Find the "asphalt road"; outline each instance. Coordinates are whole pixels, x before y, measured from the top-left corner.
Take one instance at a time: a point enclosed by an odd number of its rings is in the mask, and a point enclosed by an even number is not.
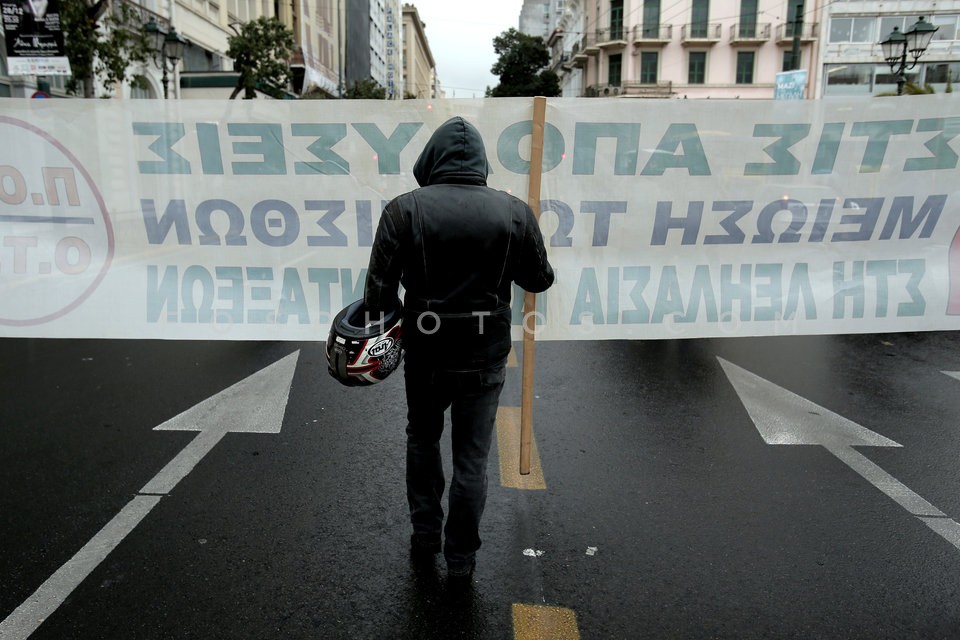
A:
[[[328,376],[321,344],[0,339],[0,610],[4,639],[25,633],[11,622],[22,606],[130,503],[146,499],[153,506],[54,607],[29,637],[39,639],[152,638],[535,638],[515,622],[516,605],[541,605],[572,613],[581,638],[796,638],[960,638],[960,539],[950,540],[960,512],[960,380],[943,372],[960,372],[960,333],[907,334],[664,341],[540,343],[536,352],[535,438],[546,490],[502,487],[497,452],[491,456],[490,491],[475,579],[467,588],[452,588],[439,561],[434,571],[414,571],[407,554],[408,530],[403,483],[403,392],[401,375],[369,389],[344,389]],[[220,393],[290,354],[297,354],[280,433],[225,433],[170,490],[144,495],[144,488],[199,436],[196,432],[153,429],[212,397],[206,420],[240,428],[260,396],[244,389],[226,397]],[[776,418],[789,404],[800,413],[779,421],[789,431],[798,415],[817,424],[835,414],[902,446],[840,446],[868,460],[875,475],[863,475],[825,446],[766,444],[754,420],[759,415]],[[942,514],[924,520],[877,485],[918,496]],[[520,404],[520,372],[513,369],[501,405]],[[741,394],[747,384],[771,405],[750,411]],[[723,362],[749,372],[737,388]]]

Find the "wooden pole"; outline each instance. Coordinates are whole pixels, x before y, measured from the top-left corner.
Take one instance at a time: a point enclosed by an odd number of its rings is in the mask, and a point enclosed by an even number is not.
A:
[[[532,406],[536,317],[536,293],[525,292],[524,299],[522,326],[523,332],[520,452],[519,471],[522,476],[530,474],[532,439]],[[546,110],[546,98],[542,96],[534,97],[533,110],[531,154],[529,175],[528,204],[539,222],[540,213],[540,198],[544,133]]]

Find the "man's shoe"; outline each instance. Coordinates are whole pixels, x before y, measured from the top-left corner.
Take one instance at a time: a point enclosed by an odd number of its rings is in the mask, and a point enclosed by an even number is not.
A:
[[[434,537],[412,534],[410,541],[410,549],[411,557],[414,561],[421,562],[432,562],[435,555],[441,551],[442,546],[439,536]]]
[[[455,561],[449,560],[447,562],[447,569],[448,577],[457,580],[463,580],[471,578],[476,564],[475,559],[468,560],[459,560]]]

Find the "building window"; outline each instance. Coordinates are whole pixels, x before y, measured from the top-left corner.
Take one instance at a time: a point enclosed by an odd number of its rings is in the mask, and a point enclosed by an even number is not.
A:
[[[613,86],[620,86],[621,82],[622,66],[622,54],[617,54],[609,57],[608,62],[608,85]]]
[[[796,29],[797,12],[798,6],[793,0],[788,0],[787,5],[787,18],[784,31],[785,37],[793,37]]]
[[[742,37],[755,37],[756,35],[758,0],[741,0],[739,22],[739,35]]]
[[[878,40],[884,40],[893,31],[894,27],[898,28],[901,33],[905,32],[905,17],[891,17],[881,17],[879,24],[879,36]]]
[[[953,15],[944,15],[942,16],[932,16],[930,22],[939,27],[937,32],[934,35],[934,39],[941,41],[947,40],[950,41],[957,39],[957,16]]]
[[[825,65],[826,86],[824,95],[868,95],[872,92],[874,65],[852,64]]]
[[[877,41],[874,31],[876,23],[876,19],[871,17],[864,17],[860,18],[832,18],[830,22],[829,43],[844,43],[848,42],[863,43],[872,43]]]
[[[610,10],[610,28],[611,40],[619,40],[623,39],[623,0],[612,0]]]
[[[234,18],[241,22],[247,22],[255,18],[254,14],[255,10],[254,0],[228,0],[228,15]]]
[[[897,87],[898,78],[897,74],[892,73],[887,65],[875,69],[873,79],[874,77],[872,94],[880,93],[895,94]],[[905,70],[904,75],[907,83],[921,84],[921,68],[917,67],[912,70]]]
[[[952,85],[960,81],[960,63],[954,62],[952,63],[932,63],[926,65],[925,83],[933,85],[938,93],[943,92],[948,84]],[[938,86],[943,84],[943,87]]]
[[[736,70],[736,84],[753,84],[755,52],[751,51],[741,51],[737,53]]]
[[[154,93],[151,87],[132,86],[131,89],[130,99],[152,99],[157,97]]]
[[[660,16],[660,0],[644,0],[643,5],[643,22],[642,26],[644,38],[656,38],[659,36]]]
[[[708,34],[709,6],[709,0],[692,0],[691,29],[691,37],[696,38],[706,38]]]
[[[690,52],[688,63],[688,84],[705,84],[705,78],[706,52]]]
[[[640,57],[640,82],[644,84],[656,84],[658,73],[658,52],[654,51],[643,51]]]
[[[782,65],[782,71],[789,71],[802,68],[802,51],[798,53],[798,59],[796,65],[794,65],[792,48],[783,52]]]
[[[891,72],[888,65],[860,64],[841,64],[825,65],[824,96],[874,95],[883,94],[892,95],[896,93],[897,75]],[[949,66],[960,66],[960,62],[948,65],[925,65],[926,77],[924,78],[924,65],[905,72],[906,81],[918,84],[940,80],[944,82],[938,89],[945,88],[947,74],[953,75]]]
[[[879,27],[877,36],[872,39],[872,31],[867,31],[863,22],[870,21],[872,26],[873,18],[837,18],[830,21],[830,42],[871,42],[875,39],[883,40],[897,27],[902,34],[915,22],[916,17],[892,16],[884,16],[879,19]],[[929,17],[927,21],[939,27],[932,38],[936,41],[957,41],[958,27],[957,23],[960,16],[954,15],[937,15]]]

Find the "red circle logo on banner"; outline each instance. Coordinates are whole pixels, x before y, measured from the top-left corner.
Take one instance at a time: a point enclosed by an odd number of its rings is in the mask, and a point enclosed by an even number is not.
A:
[[[42,324],[63,316],[79,306],[99,285],[110,266],[114,252],[114,233],[103,198],[88,172],[71,152],[48,133],[26,122],[0,115],[0,138],[5,142],[0,148],[0,291],[0,325],[24,326]]]

